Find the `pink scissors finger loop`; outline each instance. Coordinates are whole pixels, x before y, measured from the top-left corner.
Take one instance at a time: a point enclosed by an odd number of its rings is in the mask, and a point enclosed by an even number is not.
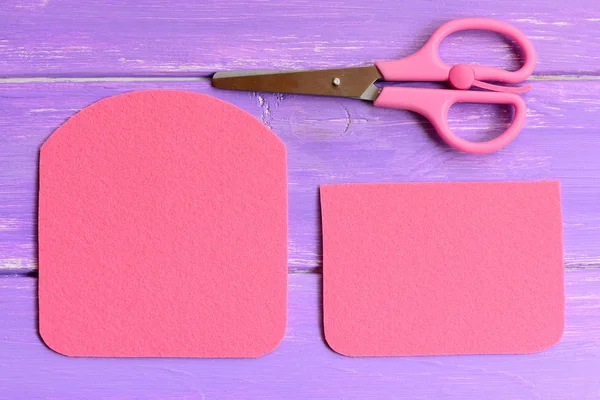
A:
[[[397,108],[408,110],[421,114],[429,120],[443,140],[454,148],[468,153],[477,154],[489,153],[504,147],[516,137],[524,125],[525,121],[526,107],[522,98],[514,93],[498,93],[478,91],[466,91],[435,89],[407,88],[398,87],[385,87],[374,102],[374,106]],[[448,124],[448,113],[451,106],[459,102],[472,103],[499,104],[511,105],[515,111],[513,121],[504,133],[488,141],[482,142],[470,142],[460,137],[451,131]]]

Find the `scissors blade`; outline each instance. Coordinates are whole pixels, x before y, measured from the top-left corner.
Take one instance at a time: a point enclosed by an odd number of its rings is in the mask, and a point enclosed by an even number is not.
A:
[[[375,66],[367,67],[360,67],[336,69],[289,71],[243,71],[219,72],[214,74],[212,80],[213,86],[222,89],[300,94],[343,97],[347,97],[368,100],[374,100],[379,93],[379,89],[373,83],[383,77]]]

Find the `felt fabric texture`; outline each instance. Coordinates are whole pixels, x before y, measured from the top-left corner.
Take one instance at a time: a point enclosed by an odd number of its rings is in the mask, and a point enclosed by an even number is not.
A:
[[[556,181],[532,182],[462,183],[337,184],[320,186],[323,228],[324,320],[325,337],[332,350],[348,356],[403,356],[469,354],[516,354],[538,352],[558,342],[564,330],[564,277],[562,251],[562,224],[559,185]]]
[[[39,221],[39,329],[44,342],[55,351],[70,356],[145,357],[257,357],[276,349],[285,332],[287,300],[287,197],[286,150],[282,141],[250,114],[226,102],[204,95],[181,91],[153,90],[128,93],[104,99],[82,110],[57,129],[43,145],[40,154]]]

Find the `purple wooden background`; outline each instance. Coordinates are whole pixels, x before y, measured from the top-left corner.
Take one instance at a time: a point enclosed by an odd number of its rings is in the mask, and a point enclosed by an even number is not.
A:
[[[0,399],[37,398],[174,399],[391,398],[600,399],[600,203],[600,71],[600,6],[596,0],[564,1],[548,0],[492,2],[452,1],[308,1],[228,1],[158,0],[81,2],[74,0],[17,0],[0,4],[0,303]],[[208,93],[238,105],[259,118],[283,139],[288,147],[290,200],[289,323],[285,340],[275,352],[258,360],[76,359],[63,357],[46,348],[37,335],[35,219],[38,146],[67,118],[90,103],[110,95],[147,88],[172,88]],[[564,340],[548,351],[528,356],[486,356],[394,358],[348,358],[335,354],[323,343],[320,311],[321,267],[317,189],[319,184],[337,182],[465,180],[514,180],[556,178],[562,183],[567,293],[567,325]],[[496,154],[472,157],[446,148],[421,118],[405,112],[375,108],[366,103],[352,100],[216,91],[205,77],[221,69],[324,67],[364,64],[373,60],[399,57],[417,49],[436,26],[449,19],[466,16],[490,16],[514,23],[533,39],[539,55],[532,91],[525,96],[529,107],[527,128],[511,146]],[[454,35],[443,47],[446,61],[477,61],[507,67],[518,64],[507,43],[493,35],[470,33]],[[457,106],[451,112],[452,126],[464,136],[485,135],[503,128],[508,114],[493,107]]]

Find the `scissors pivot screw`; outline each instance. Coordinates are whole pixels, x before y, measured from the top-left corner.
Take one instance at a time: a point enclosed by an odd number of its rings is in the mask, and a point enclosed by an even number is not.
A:
[[[332,80],[332,84],[335,86],[339,86],[341,83],[341,82],[340,78],[336,77]]]

